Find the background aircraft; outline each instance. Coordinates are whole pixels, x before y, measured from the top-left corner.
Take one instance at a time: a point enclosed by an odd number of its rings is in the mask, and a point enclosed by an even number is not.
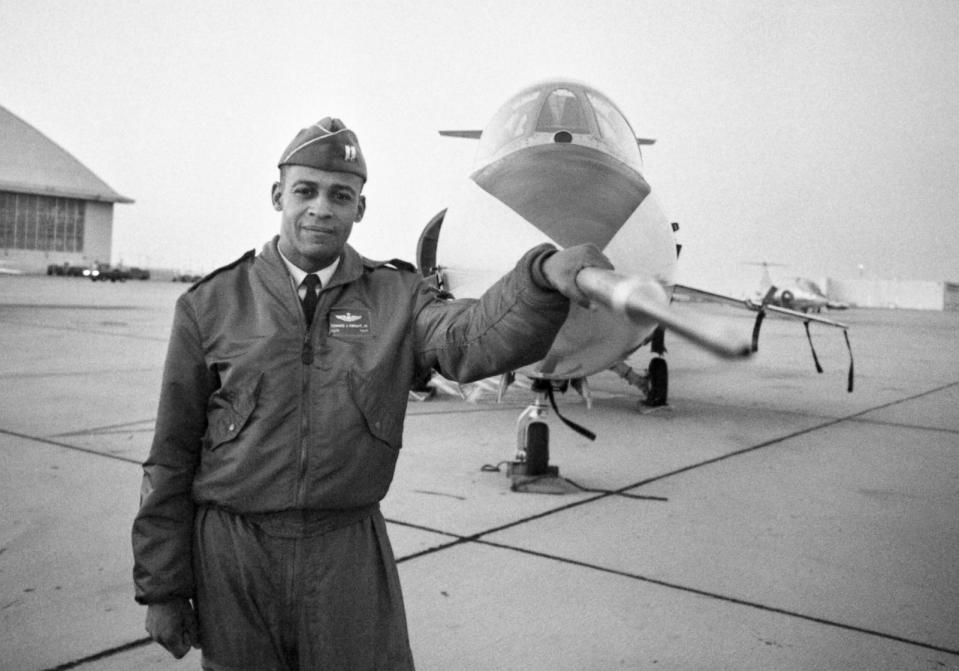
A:
[[[547,398],[559,415],[552,395],[554,387],[564,389],[571,383],[587,395],[586,377],[612,367],[647,393],[647,401],[665,404],[668,377],[662,331],[666,328],[723,357],[743,357],[755,350],[759,319],[753,344],[714,332],[708,326],[678,315],[668,308],[676,285],[678,225],[668,219],[643,174],[641,147],[654,141],[637,137],[623,114],[605,95],[580,82],[556,80],[538,83],[515,94],[495,114],[484,130],[440,131],[442,135],[479,139],[473,171],[446,207],[427,224],[420,237],[416,258],[422,273],[454,298],[478,296],[513,265],[517,252],[547,241],[563,248],[589,242],[598,245],[615,265],[616,273],[592,268],[581,271],[576,282],[595,302],[590,310],[574,304],[547,357],[519,372],[532,378],[536,399],[520,418],[516,458],[509,466],[515,489],[525,478],[556,474],[548,464]],[[649,342],[654,355],[646,372],[629,376],[622,368],[625,358]],[[765,312],[766,305],[752,306],[733,298],[681,286],[684,290]],[[836,326],[845,326],[819,318],[810,318]]]
[[[808,278],[798,277],[791,281],[782,283],[774,284],[769,271],[769,267],[783,265],[764,262],[749,262],[748,265],[761,265],[763,269],[759,287],[756,294],[748,299],[752,304],[761,304],[764,300],[768,304],[799,311],[804,313],[811,312],[819,313],[824,309],[848,309],[848,304],[830,300],[822,289],[812,280]]]

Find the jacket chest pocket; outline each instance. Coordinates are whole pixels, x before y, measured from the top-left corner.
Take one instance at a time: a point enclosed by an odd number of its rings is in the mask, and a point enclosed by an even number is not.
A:
[[[261,372],[241,384],[224,386],[211,396],[207,412],[208,422],[207,431],[203,440],[204,447],[213,450],[235,439],[247,424],[257,404],[263,372]]]
[[[404,390],[403,403],[398,403],[391,397],[390,388],[382,383],[361,375],[355,371],[351,371],[348,379],[351,396],[364,417],[369,433],[395,450],[401,449],[406,399]]]

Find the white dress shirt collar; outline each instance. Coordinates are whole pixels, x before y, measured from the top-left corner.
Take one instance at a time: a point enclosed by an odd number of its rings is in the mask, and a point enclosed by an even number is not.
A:
[[[288,270],[294,288],[299,292],[302,283],[308,273],[294,264],[279,250],[279,246],[277,246],[277,250]],[[317,275],[320,279],[322,287],[328,285],[339,264],[340,259],[338,256],[335,261],[329,265],[313,273]]]

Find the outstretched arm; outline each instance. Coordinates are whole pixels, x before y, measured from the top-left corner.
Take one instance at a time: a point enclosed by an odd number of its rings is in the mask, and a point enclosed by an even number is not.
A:
[[[435,368],[444,376],[463,383],[523,367],[544,357],[567,317],[570,297],[578,302],[589,303],[575,285],[575,276],[582,268],[595,265],[611,267],[608,261],[593,244],[558,250],[548,243],[534,248],[525,254],[512,270],[494,284],[480,298],[451,301],[433,301],[423,306],[416,319],[420,366]]]

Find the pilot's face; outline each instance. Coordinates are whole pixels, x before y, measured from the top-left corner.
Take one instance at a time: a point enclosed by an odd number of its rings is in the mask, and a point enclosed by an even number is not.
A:
[[[283,168],[280,181],[272,186],[272,201],[275,209],[281,213],[280,250],[292,263],[307,272],[313,272],[329,265],[339,256],[350,235],[353,224],[361,220],[365,210],[365,198],[361,193],[364,183],[362,178],[351,173],[326,171],[306,166],[288,165]]]

